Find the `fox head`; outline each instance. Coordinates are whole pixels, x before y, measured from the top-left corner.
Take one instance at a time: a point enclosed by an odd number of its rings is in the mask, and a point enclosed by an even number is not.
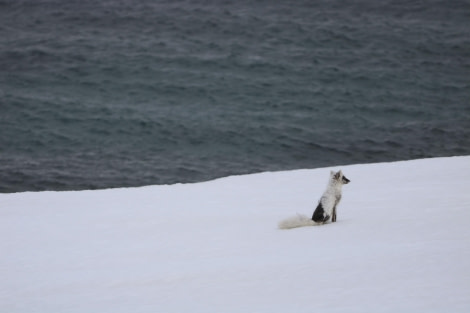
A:
[[[351,181],[350,180],[346,178],[341,171],[336,172],[336,173],[333,171],[330,172],[331,179],[342,184],[347,184]]]

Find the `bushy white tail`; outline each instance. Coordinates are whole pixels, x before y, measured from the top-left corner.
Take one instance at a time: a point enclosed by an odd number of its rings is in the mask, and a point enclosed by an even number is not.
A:
[[[298,215],[288,218],[283,220],[278,223],[278,227],[281,229],[290,229],[299,227],[310,226],[318,225],[318,223],[317,223],[307,216],[298,214]]]

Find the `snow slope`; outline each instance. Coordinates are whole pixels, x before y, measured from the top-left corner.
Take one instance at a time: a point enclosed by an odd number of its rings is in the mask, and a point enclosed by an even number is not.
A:
[[[0,312],[113,312],[368,312],[470,312],[470,158],[469,156],[257,174],[230,177],[202,183],[95,191],[0,194]],[[338,210],[338,223],[288,230],[277,230],[277,221],[298,213],[310,215],[326,185],[330,169],[341,169],[352,182],[343,187],[343,198]]]

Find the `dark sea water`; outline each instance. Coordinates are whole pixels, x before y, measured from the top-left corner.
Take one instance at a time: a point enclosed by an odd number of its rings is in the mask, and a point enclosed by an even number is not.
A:
[[[0,192],[90,189],[202,181],[233,174],[432,157],[470,154],[470,1],[374,1],[291,1],[99,0],[0,0]]]

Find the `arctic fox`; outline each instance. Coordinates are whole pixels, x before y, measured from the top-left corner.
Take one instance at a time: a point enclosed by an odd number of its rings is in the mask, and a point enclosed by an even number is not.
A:
[[[341,192],[343,184],[347,184],[351,181],[343,175],[341,171],[335,172],[331,171],[327,188],[323,194],[311,218],[303,215],[298,215],[279,222],[278,227],[281,229],[287,229],[306,226],[311,226],[323,224],[327,222],[331,219],[331,222],[336,222],[337,216],[336,210],[341,198]]]

